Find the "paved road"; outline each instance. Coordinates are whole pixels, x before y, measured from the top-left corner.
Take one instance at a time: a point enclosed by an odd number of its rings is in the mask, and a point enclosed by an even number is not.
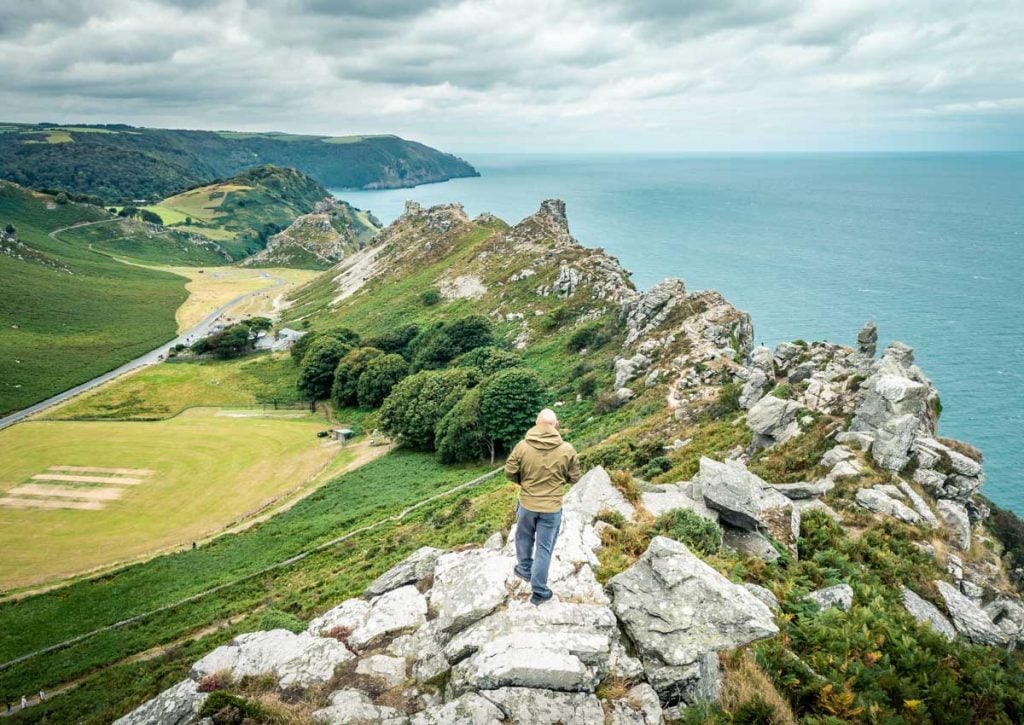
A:
[[[64,401],[72,397],[141,367],[158,362],[175,344],[188,344],[208,334],[217,319],[232,307],[244,300],[285,284],[286,280],[265,273],[266,278],[276,280],[273,285],[255,291],[240,295],[214,310],[195,326],[153,350],[115,369],[29,407],[0,418],[0,430]],[[75,225],[50,232],[51,237],[60,232],[73,228],[109,222],[114,220],[103,220]]]

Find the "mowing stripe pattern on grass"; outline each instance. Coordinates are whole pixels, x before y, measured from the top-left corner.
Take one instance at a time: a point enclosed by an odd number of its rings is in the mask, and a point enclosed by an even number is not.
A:
[[[409,514],[437,500],[479,485],[501,473],[504,469],[499,467],[473,479],[440,492],[411,505],[392,515],[358,528],[314,547],[301,552],[283,561],[272,564],[238,579],[216,586],[183,599],[111,624],[29,653],[0,664],[0,672],[20,663],[30,660],[41,655],[62,650],[104,632],[115,630],[196,601],[241,583],[289,566],[344,542],[358,535],[401,520]]]
[[[121,498],[125,490],[124,486],[133,486],[141,484],[155,472],[151,469],[129,468],[110,468],[58,465],[49,467],[46,472],[32,475],[29,481],[10,489],[0,500],[0,507],[23,509],[35,508],[46,509],[102,510],[107,503]],[[99,487],[91,484],[118,484],[114,486]],[[106,475],[82,475],[82,473],[101,473]],[[47,483],[33,483],[39,481]]]

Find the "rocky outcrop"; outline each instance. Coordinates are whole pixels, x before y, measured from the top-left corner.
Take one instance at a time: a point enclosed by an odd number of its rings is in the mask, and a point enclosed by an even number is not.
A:
[[[189,725],[198,721],[198,712],[209,695],[199,691],[197,682],[192,679],[187,679],[166,690],[130,713],[116,720],[114,725]]]
[[[996,625],[985,611],[949,583],[936,580],[935,584],[945,604],[957,632],[966,639],[976,644],[995,646],[1001,646],[1006,644],[1008,640],[1006,633]]]
[[[873,512],[888,515],[906,523],[915,524],[921,522],[921,515],[901,501],[894,498],[878,487],[864,488],[857,491],[855,498],[856,503],[863,508]]]
[[[869,357],[873,357],[875,355],[878,337],[878,332],[876,324],[872,321],[868,321],[857,334],[857,348],[860,353]]]
[[[754,447],[761,448],[785,442],[801,432],[797,419],[805,407],[793,400],[786,400],[770,395],[766,395],[750,408],[747,414],[747,424],[755,432]]]
[[[695,480],[706,505],[717,511],[723,520],[740,529],[770,533],[776,540],[794,550],[799,531],[799,514],[790,500],[751,472],[741,462],[728,460],[722,463],[702,456],[698,476]]]
[[[716,698],[721,683],[717,653],[778,633],[770,607],[760,601],[772,595],[733,584],[676,541],[657,536],[641,559],[601,588],[594,575],[601,540],[595,528],[595,515],[614,510],[631,519],[637,513],[600,467],[590,470],[565,498],[562,525],[548,579],[555,598],[539,607],[529,603],[529,586],[513,575],[513,532],[481,548],[445,552],[425,546],[374,580],[361,598],[346,600],[315,619],[301,635],[281,630],[244,634],[195,663],[191,678],[146,704],[125,722],[146,722],[147,712],[181,713],[180,722],[193,722],[199,699],[197,682],[213,673],[232,679],[254,674],[272,678],[293,697],[338,675],[346,681],[312,717],[319,722],[497,723],[598,722],[649,725],[663,722],[662,707]],[[678,487],[654,487],[648,494],[702,508],[704,502]],[[604,700],[597,698],[598,685],[609,678],[621,680],[628,689],[624,699]],[[439,693],[432,688],[440,679],[448,683]]]
[[[243,261],[243,266],[284,266],[299,264],[306,266],[312,263],[328,268],[364,246],[380,229],[379,222],[370,215],[352,207],[345,202],[328,197],[317,204],[312,213],[299,216],[283,231],[270,237],[264,249]]]
[[[625,632],[636,647],[649,681],[665,704],[690,703],[711,698],[717,687],[718,669],[716,652],[777,634],[778,630],[768,607],[743,587],[733,584],[690,552],[684,545],[663,537],[655,537],[637,564],[608,582],[613,608]]]
[[[919,623],[927,624],[939,634],[949,640],[953,640],[956,636],[956,630],[946,617],[932,604],[904,586],[902,592],[904,605],[909,614]]]
[[[965,551],[971,548],[971,524],[969,515],[965,506],[958,502],[943,499],[937,502],[938,514],[952,530],[957,544],[960,549]]]
[[[269,675],[275,677],[282,689],[294,686],[305,687],[330,680],[337,666],[354,658],[354,654],[336,639],[315,636],[308,633],[294,634],[285,629],[239,635],[231,644],[219,647],[192,666],[192,678],[196,680],[219,673],[227,673],[234,678]]]
[[[852,587],[848,584],[837,585],[817,590],[809,593],[806,598],[815,603],[822,609],[833,608],[837,608],[843,611],[848,611],[852,607],[854,594]]]

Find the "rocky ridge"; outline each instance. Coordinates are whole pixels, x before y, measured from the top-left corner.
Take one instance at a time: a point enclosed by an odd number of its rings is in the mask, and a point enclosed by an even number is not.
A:
[[[242,266],[266,266],[311,263],[327,268],[360,249],[379,231],[380,225],[374,218],[332,197],[327,197],[316,204],[313,212],[299,216],[283,231],[270,237],[264,249],[244,260]]]

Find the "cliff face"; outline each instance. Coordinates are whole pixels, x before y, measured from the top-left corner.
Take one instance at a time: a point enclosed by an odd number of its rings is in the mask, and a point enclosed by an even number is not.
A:
[[[364,247],[380,229],[380,225],[374,217],[332,197],[326,197],[316,205],[312,213],[299,216],[283,231],[270,237],[264,249],[243,261],[243,266],[280,266],[325,269],[337,263],[346,256]]]
[[[513,531],[494,532],[480,547],[451,551],[423,548],[373,581],[361,596],[339,602],[298,633],[279,630],[247,634],[199,659],[188,678],[125,718],[122,722],[193,722],[212,688],[250,697],[254,675],[319,722],[502,723],[656,723],[692,715],[723,723],[755,693],[773,723],[807,716],[860,722],[869,709],[881,719],[942,720],[945,708],[982,708],[995,719],[1013,720],[1024,666],[1014,648],[1024,640],[1024,607],[1008,576],[999,545],[986,528],[981,455],[967,444],[940,436],[938,394],[904,343],[893,343],[876,358],[877,329],[866,325],[855,347],[813,341],[754,348],[751,319],[714,292],[688,292],[682,280],[666,280],[645,293],[635,289],[618,260],[572,239],[562,202],[551,200],[513,227],[487,214],[470,220],[458,204],[424,209],[415,204],[365,248],[349,256],[296,299],[299,315],[316,325],[355,320],[369,328],[425,318],[402,285],[438,286],[451,305],[489,315],[506,341],[576,401],[554,403],[580,434],[575,440],[590,470],[568,493],[550,577],[554,600],[536,607],[529,604],[529,586],[514,575]],[[597,375],[588,393],[565,375]],[[965,683],[966,668],[984,668],[985,679]]]

